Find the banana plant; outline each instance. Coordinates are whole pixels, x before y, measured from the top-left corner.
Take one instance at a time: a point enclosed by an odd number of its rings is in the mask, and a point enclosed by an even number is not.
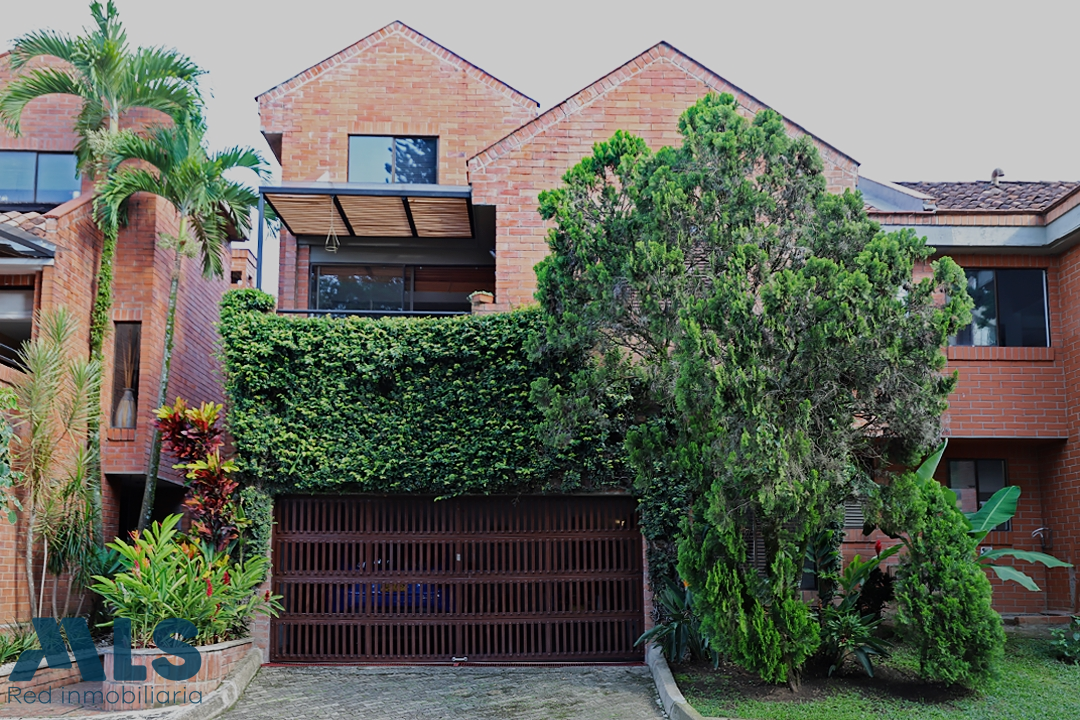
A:
[[[1041,590],[1030,576],[1010,565],[1004,565],[997,563],[1000,559],[1009,557],[1029,563],[1040,563],[1049,568],[1073,566],[1069,563],[1062,561],[1046,553],[1010,548],[998,548],[982,553],[979,558],[980,564],[994,572],[1002,580],[1016,582],[1030,591],[1037,592]],[[1021,493],[1020,487],[1010,486],[997,491],[977,512],[964,514],[970,525],[968,533],[981,543],[992,529],[1012,519],[1016,512],[1018,499]]]
[[[979,556],[979,563],[1005,581],[1014,581],[1030,591],[1039,592],[1040,588],[1030,576],[1008,564],[999,564],[999,560],[1009,557],[1029,563],[1040,563],[1049,568],[1073,566],[1046,553],[1010,548],[999,548],[987,551]],[[991,530],[1009,521],[1015,516],[1021,489],[1015,485],[999,489],[977,512],[963,513],[968,526],[968,534],[974,537],[980,545]],[[920,466],[915,473],[923,483],[931,481],[946,447],[947,439]],[[946,488],[947,495],[956,503],[956,493]]]

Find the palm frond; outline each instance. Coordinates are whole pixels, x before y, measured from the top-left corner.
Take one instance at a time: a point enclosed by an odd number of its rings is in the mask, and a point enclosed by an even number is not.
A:
[[[65,94],[85,97],[85,87],[73,76],[67,72],[56,68],[39,68],[13,79],[0,94],[0,120],[13,134],[19,135],[21,116],[27,104],[36,99],[51,94]]]
[[[199,77],[206,73],[189,57],[171,49],[156,47],[154,48],[138,48],[133,54],[131,60],[132,75],[144,81],[165,78],[180,80],[192,87]]]
[[[13,70],[19,70],[35,58],[46,56],[55,57],[75,65],[82,59],[83,55],[79,42],[66,34],[47,29],[30,32],[16,39],[13,43],[10,58],[10,64]]]
[[[246,147],[233,146],[215,153],[210,156],[211,161],[219,167],[221,172],[238,168],[244,168],[254,171],[259,179],[264,181],[270,179],[270,170],[268,165],[262,157],[256,150]]]
[[[203,276],[208,278],[221,277],[224,272],[224,258],[228,241],[227,227],[222,217],[217,213],[213,211],[199,214],[190,218],[190,224],[194,235],[197,241]]]
[[[149,129],[146,135],[135,133],[126,133],[117,138],[113,150],[112,164],[114,170],[125,160],[140,160],[150,164],[160,173],[168,173],[176,157],[176,145],[172,137],[174,130],[168,127],[156,126]]]
[[[112,217],[117,217],[121,205],[137,192],[151,193],[168,199],[169,191],[164,185],[159,175],[155,175],[148,170],[140,167],[129,166],[122,168],[106,180],[99,190],[103,203]]]

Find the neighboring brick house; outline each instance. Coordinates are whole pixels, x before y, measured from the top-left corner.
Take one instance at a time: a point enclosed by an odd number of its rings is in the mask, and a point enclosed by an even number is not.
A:
[[[675,125],[680,113],[709,91],[733,93],[748,116],[767,106],[669,45],[661,42],[539,116],[533,101],[400,22],[395,22],[258,97],[262,130],[283,168],[283,185],[262,190],[282,219],[279,310],[294,313],[417,314],[469,312],[468,294],[475,289],[494,293],[494,303],[472,305],[472,311],[501,311],[532,302],[536,283],[533,265],[547,253],[546,226],[537,213],[538,192],[558,185],[563,173],[619,128],[641,135],[652,148],[680,141]],[[938,476],[958,489],[965,509],[971,509],[1003,483],[1022,487],[1019,513],[1009,529],[990,533],[989,545],[1045,550],[1080,563],[1079,327],[1069,317],[1080,304],[1080,231],[1080,183],[962,183],[879,183],[860,177],[856,160],[787,119],[791,134],[809,134],[823,156],[830,190],[862,189],[872,217],[888,229],[913,227],[966,268],[983,300],[980,326],[965,332],[947,350],[950,367],[960,371],[960,383],[945,422],[951,442]],[[995,602],[1003,612],[1030,613],[1074,607],[1076,589],[1067,570],[1031,572],[1045,592],[1033,593],[996,582]],[[871,552],[873,538],[862,538],[858,513],[849,511],[847,554]],[[442,217],[418,217],[439,201]]]
[[[1080,368],[1080,248],[1080,182],[1004,182],[995,173],[985,182],[885,183],[859,180],[871,216],[888,231],[908,227],[927,237],[929,244],[965,268],[977,304],[975,326],[961,333],[947,349],[949,368],[959,371],[959,383],[946,418],[946,434],[951,440],[937,478],[958,489],[967,510],[1004,484],[1022,487],[1018,514],[1009,528],[989,534],[985,545],[1045,551],[1080,564],[1080,398],[1077,394]],[[1022,564],[1045,592],[1037,594],[995,580],[995,604],[1004,612],[1038,612],[1075,608],[1077,603],[1074,573]]]
[[[75,176],[73,119],[78,110],[78,102],[66,96],[51,96],[33,101],[23,114],[22,133],[17,139],[0,128],[0,384],[10,385],[20,372],[14,351],[36,332],[35,313],[65,305],[80,323],[76,349],[88,351],[90,314],[102,241],[92,218],[92,187]],[[109,539],[135,527],[149,456],[173,253],[158,248],[158,233],[176,231],[177,219],[172,207],[157,197],[139,194],[129,204],[129,224],[120,231],[115,258],[112,326],[105,344],[104,388],[102,392],[103,436],[102,446],[104,531]],[[214,324],[218,316],[218,302],[230,279],[204,280],[198,261],[184,259],[169,393],[196,402],[222,400]],[[0,522],[0,622],[27,619],[27,613],[19,528]],[[177,507],[182,498],[181,479],[164,459],[155,512],[158,517]],[[128,357],[136,359],[132,364],[134,423],[117,416],[117,406],[124,400],[125,366]],[[0,55],[0,87],[11,77],[6,55]]]

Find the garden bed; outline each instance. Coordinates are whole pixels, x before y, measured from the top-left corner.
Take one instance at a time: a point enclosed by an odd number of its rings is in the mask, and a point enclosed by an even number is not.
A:
[[[869,678],[850,665],[842,677],[827,678],[823,673],[807,672],[798,692],[792,693],[787,687],[764,684],[756,676],[724,663],[715,672],[711,666],[676,666],[672,669],[683,695],[704,716],[730,716],[753,720],[865,720],[872,715],[875,720],[989,720],[993,718],[1023,718],[1027,720],[1080,718],[1080,665],[1065,665],[1051,656],[1048,639],[1010,635],[999,674],[976,691],[919,681],[917,674],[917,658],[908,650],[900,646],[890,659],[876,664],[875,678]]]

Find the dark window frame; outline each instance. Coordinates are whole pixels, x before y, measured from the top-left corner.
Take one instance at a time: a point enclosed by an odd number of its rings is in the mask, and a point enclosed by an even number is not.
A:
[[[8,209],[16,209],[24,208],[28,209],[51,208],[75,198],[69,198],[59,203],[39,200],[40,160],[41,156],[68,156],[77,159],[75,152],[33,150],[12,148],[0,149],[0,155],[7,153],[28,153],[34,155],[34,162],[33,199],[26,201],[5,202],[0,200],[0,207]],[[79,182],[79,189],[80,195],[82,190],[82,177],[76,167],[76,177]]]
[[[347,168],[351,166],[352,138],[357,137],[384,138],[391,140],[392,153],[391,158],[391,179],[388,184],[400,184],[397,179],[397,140],[430,140],[434,142],[435,148],[435,176],[431,184],[437,184],[439,176],[439,135],[395,135],[375,134],[355,133],[349,135],[349,157],[347,157]],[[347,182],[372,182],[370,181],[353,181],[350,176]]]
[[[960,457],[956,458],[948,458],[947,486],[953,490],[953,463],[962,462],[974,462],[976,503],[978,509],[982,509],[982,501],[978,499],[980,492],[978,462],[1000,462],[1002,467],[1003,488],[1011,486],[1009,475],[1008,461],[1003,458],[981,458]],[[990,530],[993,532],[1012,532],[1012,521],[1010,520]]]
[[[1048,272],[1047,268],[993,267],[964,267],[966,278],[968,272],[994,272],[994,305],[996,325],[995,340],[994,345],[977,345],[974,341],[974,330],[972,334],[972,342],[963,344],[957,342],[959,334],[949,338],[949,346],[957,347],[1052,347],[1051,316],[1049,305],[1049,291]],[[1045,345],[1002,345],[1003,335],[1001,321],[1001,307],[999,273],[1012,271],[1037,271],[1042,273],[1043,307],[1045,339]],[[962,328],[960,333],[974,326],[974,318],[971,324]]]

